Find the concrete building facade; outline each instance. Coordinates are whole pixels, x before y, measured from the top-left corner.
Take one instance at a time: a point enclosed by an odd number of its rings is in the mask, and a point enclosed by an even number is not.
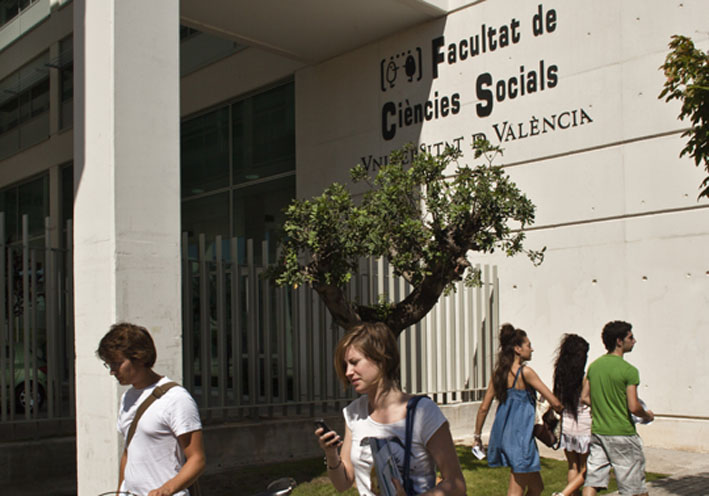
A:
[[[527,237],[530,248],[547,247],[546,261],[536,268],[523,258],[485,257],[500,266],[502,319],[528,330],[536,351],[533,366],[550,381],[554,351],[563,332],[576,332],[591,342],[590,360],[603,353],[600,332],[605,321],[620,319],[632,322],[639,343],[627,359],[641,370],[640,396],[655,412],[658,420],[641,430],[645,444],[702,451],[709,445],[708,403],[701,387],[708,371],[700,353],[709,345],[709,257],[709,203],[695,199],[703,171],[679,156],[687,124],[676,120],[679,107],[656,99],[663,85],[662,65],[671,34],[690,35],[703,51],[709,48],[705,22],[709,9],[705,1],[555,1],[371,0],[343,3],[320,0],[293,3],[230,1],[36,0],[8,3],[0,34],[0,198],[5,211],[49,217],[53,247],[62,242],[64,220],[74,220],[78,462],[80,495],[100,493],[117,463],[120,446],[115,430],[115,405],[120,391],[92,352],[110,323],[123,319],[146,322],[159,341],[159,368],[179,381],[181,374],[179,232],[269,237],[281,219],[280,209],[293,197],[311,197],[333,181],[347,181],[349,168],[361,162],[374,172],[390,152],[410,141],[434,154],[447,144],[463,151],[461,162],[473,164],[472,140],[481,134],[505,149],[498,160],[537,206],[537,220]]]

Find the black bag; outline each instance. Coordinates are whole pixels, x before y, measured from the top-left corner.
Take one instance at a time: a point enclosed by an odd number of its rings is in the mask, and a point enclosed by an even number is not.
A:
[[[562,417],[558,414],[549,406],[534,426],[533,431],[534,436],[547,446],[557,450],[560,445],[561,437]],[[546,402],[542,400],[537,402],[537,408],[543,408]]]

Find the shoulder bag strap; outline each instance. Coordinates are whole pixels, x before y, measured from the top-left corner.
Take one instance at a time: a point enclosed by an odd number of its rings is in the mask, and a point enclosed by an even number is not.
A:
[[[405,447],[404,460],[403,475],[404,489],[407,495],[413,494],[413,482],[409,477],[410,468],[411,448],[413,436],[414,418],[416,407],[419,401],[428,396],[414,396],[408,400],[407,405],[405,440]]]
[[[129,445],[135,433],[139,419],[141,418],[143,414],[152,404],[155,401],[164,395],[167,391],[173,387],[178,386],[177,382],[169,382],[159,386],[156,386],[148,397],[140,405],[137,410],[128,432],[125,444],[125,450],[127,451]]]

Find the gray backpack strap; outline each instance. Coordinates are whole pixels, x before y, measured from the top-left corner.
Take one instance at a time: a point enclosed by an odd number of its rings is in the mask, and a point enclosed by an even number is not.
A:
[[[141,418],[143,414],[152,404],[155,401],[164,395],[167,391],[173,387],[178,386],[178,383],[174,382],[169,382],[155,387],[152,392],[140,405],[137,410],[128,432],[124,449],[127,451],[129,445],[135,433],[139,419]]]

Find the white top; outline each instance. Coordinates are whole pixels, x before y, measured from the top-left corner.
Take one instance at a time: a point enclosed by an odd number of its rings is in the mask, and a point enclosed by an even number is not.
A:
[[[185,458],[177,440],[178,436],[202,429],[197,405],[187,390],[180,386],[172,388],[147,409],[139,420],[137,428],[129,447],[121,491],[128,491],[142,496],[159,487],[177,474],[185,462]],[[138,407],[152,392],[156,386],[172,381],[164,376],[156,383],[143,389],[130,388],[122,396],[118,415],[117,428],[125,439]],[[190,493],[186,490],[175,493],[176,496],[185,496]]]
[[[375,496],[371,489],[371,475],[373,460],[370,446],[366,438],[395,439],[390,445],[400,471],[403,476],[403,466],[406,418],[390,424],[380,424],[369,417],[367,395],[363,395],[343,409],[345,421],[352,434],[352,445],[350,454],[355,473],[355,482],[360,495]],[[410,464],[410,476],[416,493],[422,493],[435,486],[435,463],[425,446],[433,435],[447,420],[435,403],[427,397],[419,401],[415,412]]]

